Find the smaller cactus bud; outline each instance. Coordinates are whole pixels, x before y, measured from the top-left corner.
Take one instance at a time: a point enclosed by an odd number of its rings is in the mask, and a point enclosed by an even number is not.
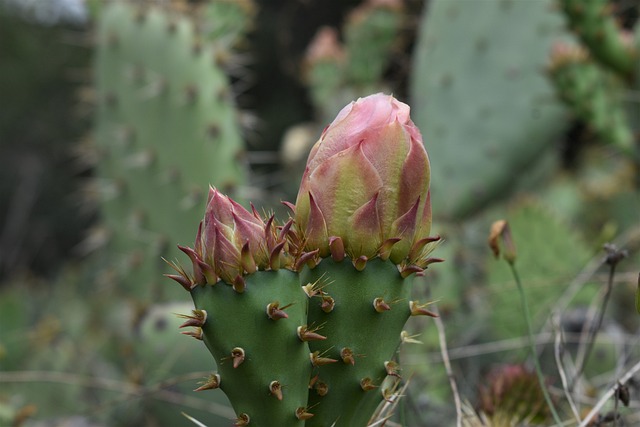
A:
[[[191,290],[195,285],[214,284],[220,279],[233,286],[236,292],[243,293],[246,288],[245,274],[251,274],[258,270],[277,269],[283,267],[292,267],[293,259],[284,253],[287,235],[291,222],[282,227],[282,232],[279,236],[272,216],[265,223],[255,210],[251,213],[230,198],[210,187],[206,211],[197,233],[194,248],[179,246],[179,249],[189,257],[193,266],[193,276],[188,275],[180,266],[169,263],[179,274],[166,276],[176,281],[187,290]]]
[[[504,247],[503,254],[503,258],[510,264],[514,264],[517,256],[517,253],[508,222],[505,220],[498,220],[493,223],[491,227],[488,242],[496,258],[500,255],[501,251],[500,242],[501,240]]]
[[[410,308],[411,316],[419,316],[424,315],[432,317],[439,317],[437,314],[426,309],[425,307],[433,303],[433,302],[422,304],[416,301],[410,301]]]

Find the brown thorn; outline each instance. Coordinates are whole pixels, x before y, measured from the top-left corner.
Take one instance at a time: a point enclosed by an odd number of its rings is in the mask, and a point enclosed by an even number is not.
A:
[[[245,350],[240,347],[235,347],[231,352],[231,356],[233,360],[233,368],[237,368],[244,362],[245,358]]]
[[[295,414],[296,418],[300,420],[307,420],[313,417],[315,415],[308,412],[307,413],[307,408],[301,407],[300,407],[296,409]]]
[[[202,385],[193,391],[201,391],[215,389],[219,388],[221,379],[219,374],[211,374],[205,381],[201,383]]]
[[[355,358],[353,352],[350,348],[346,347],[340,351],[340,355],[342,359],[342,361],[346,364],[355,365]]]
[[[301,341],[313,341],[324,340],[327,338],[321,335],[316,332],[320,328],[309,329],[307,325],[302,325],[297,328],[297,334]]]
[[[185,335],[190,336],[198,340],[203,340],[203,333],[201,327],[197,327],[193,329],[195,330],[186,331],[182,331],[181,334]]]
[[[316,352],[310,353],[310,359],[313,366],[316,367],[322,366],[327,364],[339,362],[335,359],[327,358],[319,356],[319,351],[314,351]]]
[[[422,304],[416,301],[410,301],[410,308],[411,316],[417,316],[424,315],[436,318],[436,317],[440,317],[435,313],[425,309],[426,306],[432,304],[433,302]]]
[[[266,308],[266,312],[268,317],[274,321],[279,319],[288,318],[288,314],[283,310],[291,305],[289,305],[284,307],[280,307],[278,300],[268,304]]]
[[[269,389],[271,394],[281,401],[283,400],[282,387],[279,381],[275,380],[269,384]]]
[[[385,302],[383,298],[379,297],[375,298],[373,302],[373,306],[376,312],[380,313],[391,310],[391,309],[390,305],[386,302]]]

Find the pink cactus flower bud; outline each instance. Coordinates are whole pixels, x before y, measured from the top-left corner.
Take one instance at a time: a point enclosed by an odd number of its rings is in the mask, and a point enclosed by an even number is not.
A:
[[[233,200],[210,187],[205,215],[200,224],[193,249],[187,247],[179,246],[182,251],[189,256],[193,265],[193,276],[188,274],[174,263],[168,263],[180,274],[167,276],[177,281],[186,289],[207,283],[214,284],[220,279],[233,286],[239,292],[245,291],[243,275],[252,273],[259,269],[266,270],[292,266],[294,260],[285,250],[287,233],[292,223],[285,224],[279,233],[272,216],[265,223],[255,210],[250,212]]]
[[[379,254],[385,242],[392,245],[389,258],[397,265],[407,258],[412,247],[429,235],[431,224],[431,210],[429,193],[430,175],[429,160],[419,131],[410,118],[410,107],[388,95],[378,93],[358,100],[346,106],[324,131],[310,153],[297,198],[295,210],[295,219],[305,240],[305,251],[319,249],[321,257],[329,256],[331,237],[341,237],[346,253],[353,259],[363,255],[369,258]]]

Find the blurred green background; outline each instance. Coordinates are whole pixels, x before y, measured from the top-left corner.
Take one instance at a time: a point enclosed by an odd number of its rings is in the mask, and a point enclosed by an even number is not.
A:
[[[562,395],[552,352],[551,313],[559,312],[571,355],[579,346],[589,306],[601,307],[606,274],[602,244],[613,241],[630,254],[618,267],[611,301],[581,388],[584,408],[638,356],[638,315],[633,304],[640,264],[640,6],[634,1],[591,0],[576,8],[574,1],[520,0],[178,0],[162,1],[0,0],[0,426],[191,426],[182,411],[212,427],[231,425],[234,414],[220,390],[198,393],[192,391],[216,366],[200,343],[179,334],[177,313],[188,313],[192,305],[184,293],[162,275],[170,270],[162,260],[178,258],[175,244],[191,244],[204,208],[207,185],[212,184],[242,202],[286,217],[280,200],[294,200],[309,148],[342,107],[358,97],[382,90],[409,104],[431,159],[434,232],[445,238],[434,255],[447,260],[426,272],[420,296],[437,300],[447,335],[449,354],[463,399],[490,417],[499,411],[484,404],[501,367],[526,363],[525,325],[516,289],[506,265],[494,260],[485,242],[492,220],[508,218],[518,249],[518,265],[528,293],[545,369],[557,394]],[[405,426],[453,425],[454,408],[434,321],[421,319],[406,326],[420,343],[401,348],[409,389],[392,421]],[[623,414],[629,426],[640,422],[638,394],[632,394],[632,407]]]

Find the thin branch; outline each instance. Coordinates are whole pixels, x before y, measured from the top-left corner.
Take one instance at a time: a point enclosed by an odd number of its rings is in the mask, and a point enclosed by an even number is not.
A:
[[[508,262],[519,292],[527,327],[531,354],[540,386],[547,404],[556,424],[561,425],[563,424],[550,397],[542,370],[539,362],[534,339],[533,328],[531,322],[531,317],[526,295],[517,270],[513,262]]]
[[[470,358],[490,354],[522,349],[528,345],[528,336],[498,340],[486,343],[461,346],[459,347],[448,348],[449,360],[456,360]],[[437,363],[442,362],[442,356],[439,350],[417,355],[405,355],[403,364],[406,366],[424,363],[425,359],[431,363]],[[631,345],[632,340],[636,340],[637,336],[632,334],[620,333],[615,336],[605,335],[601,337],[603,343]],[[536,346],[541,346],[554,343],[555,335],[549,332],[537,334],[534,338]],[[565,343],[580,343],[580,334],[574,333],[564,333]]]
[[[594,417],[599,413],[602,408],[607,402],[615,393],[619,385],[619,384],[623,385],[627,383],[640,369],[640,360],[615,384],[608,389],[607,391],[600,399],[597,403],[582,421],[578,427],[587,427],[591,422]]]
[[[564,368],[563,359],[564,347],[563,332],[560,324],[556,317],[554,324],[555,334],[556,334],[554,346],[554,354],[558,370],[563,387],[563,391],[575,418],[578,423],[580,422],[580,415],[577,407],[573,399],[568,386],[567,376]]]
[[[457,385],[448,354],[445,331],[444,325],[441,318],[439,316],[434,318],[435,324],[438,331],[439,343],[444,364],[449,381],[453,396],[456,410],[456,427],[462,427],[462,405]],[[437,306],[434,306],[434,313],[439,314]]]
[[[608,303],[613,287],[616,267],[619,262],[628,255],[625,250],[619,250],[615,245],[609,244],[604,246],[607,253],[605,261],[610,267],[607,285],[597,315],[597,319],[594,324],[594,316],[589,316],[586,327],[582,330],[588,333],[585,344],[580,346],[577,359],[577,366],[575,374],[568,390],[572,390],[575,383],[581,375],[588,361],[595,342],[596,335],[600,331]]]
[[[600,266],[606,262],[606,257],[598,255],[592,258],[579,273],[570,283],[551,311],[553,313],[563,313],[580,290],[592,276],[596,273]],[[627,230],[614,240],[612,244],[622,247],[627,247],[640,243],[640,227],[634,227]],[[549,317],[543,326],[542,330],[546,332],[552,330],[551,317]]]
[[[11,371],[9,372],[0,372],[0,383],[26,383],[30,382],[37,383],[47,382],[101,389],[137,397],[152,396],[156,399],[171,403],[183,405],[196,409],[200,409],[227,418],[234,418],[235,414],[230,407],[214,402],[185,395],[181,393],[162,389],[168,385],[171,381],[165,381],[150,387],[142,386],[127,382],[105,378],[87,376],[64,372],[40,371]],[[199,372],[179,377],[180,381],[184,378],[189,379],[193,377],[200,378],[206,376],[210,372]]]

